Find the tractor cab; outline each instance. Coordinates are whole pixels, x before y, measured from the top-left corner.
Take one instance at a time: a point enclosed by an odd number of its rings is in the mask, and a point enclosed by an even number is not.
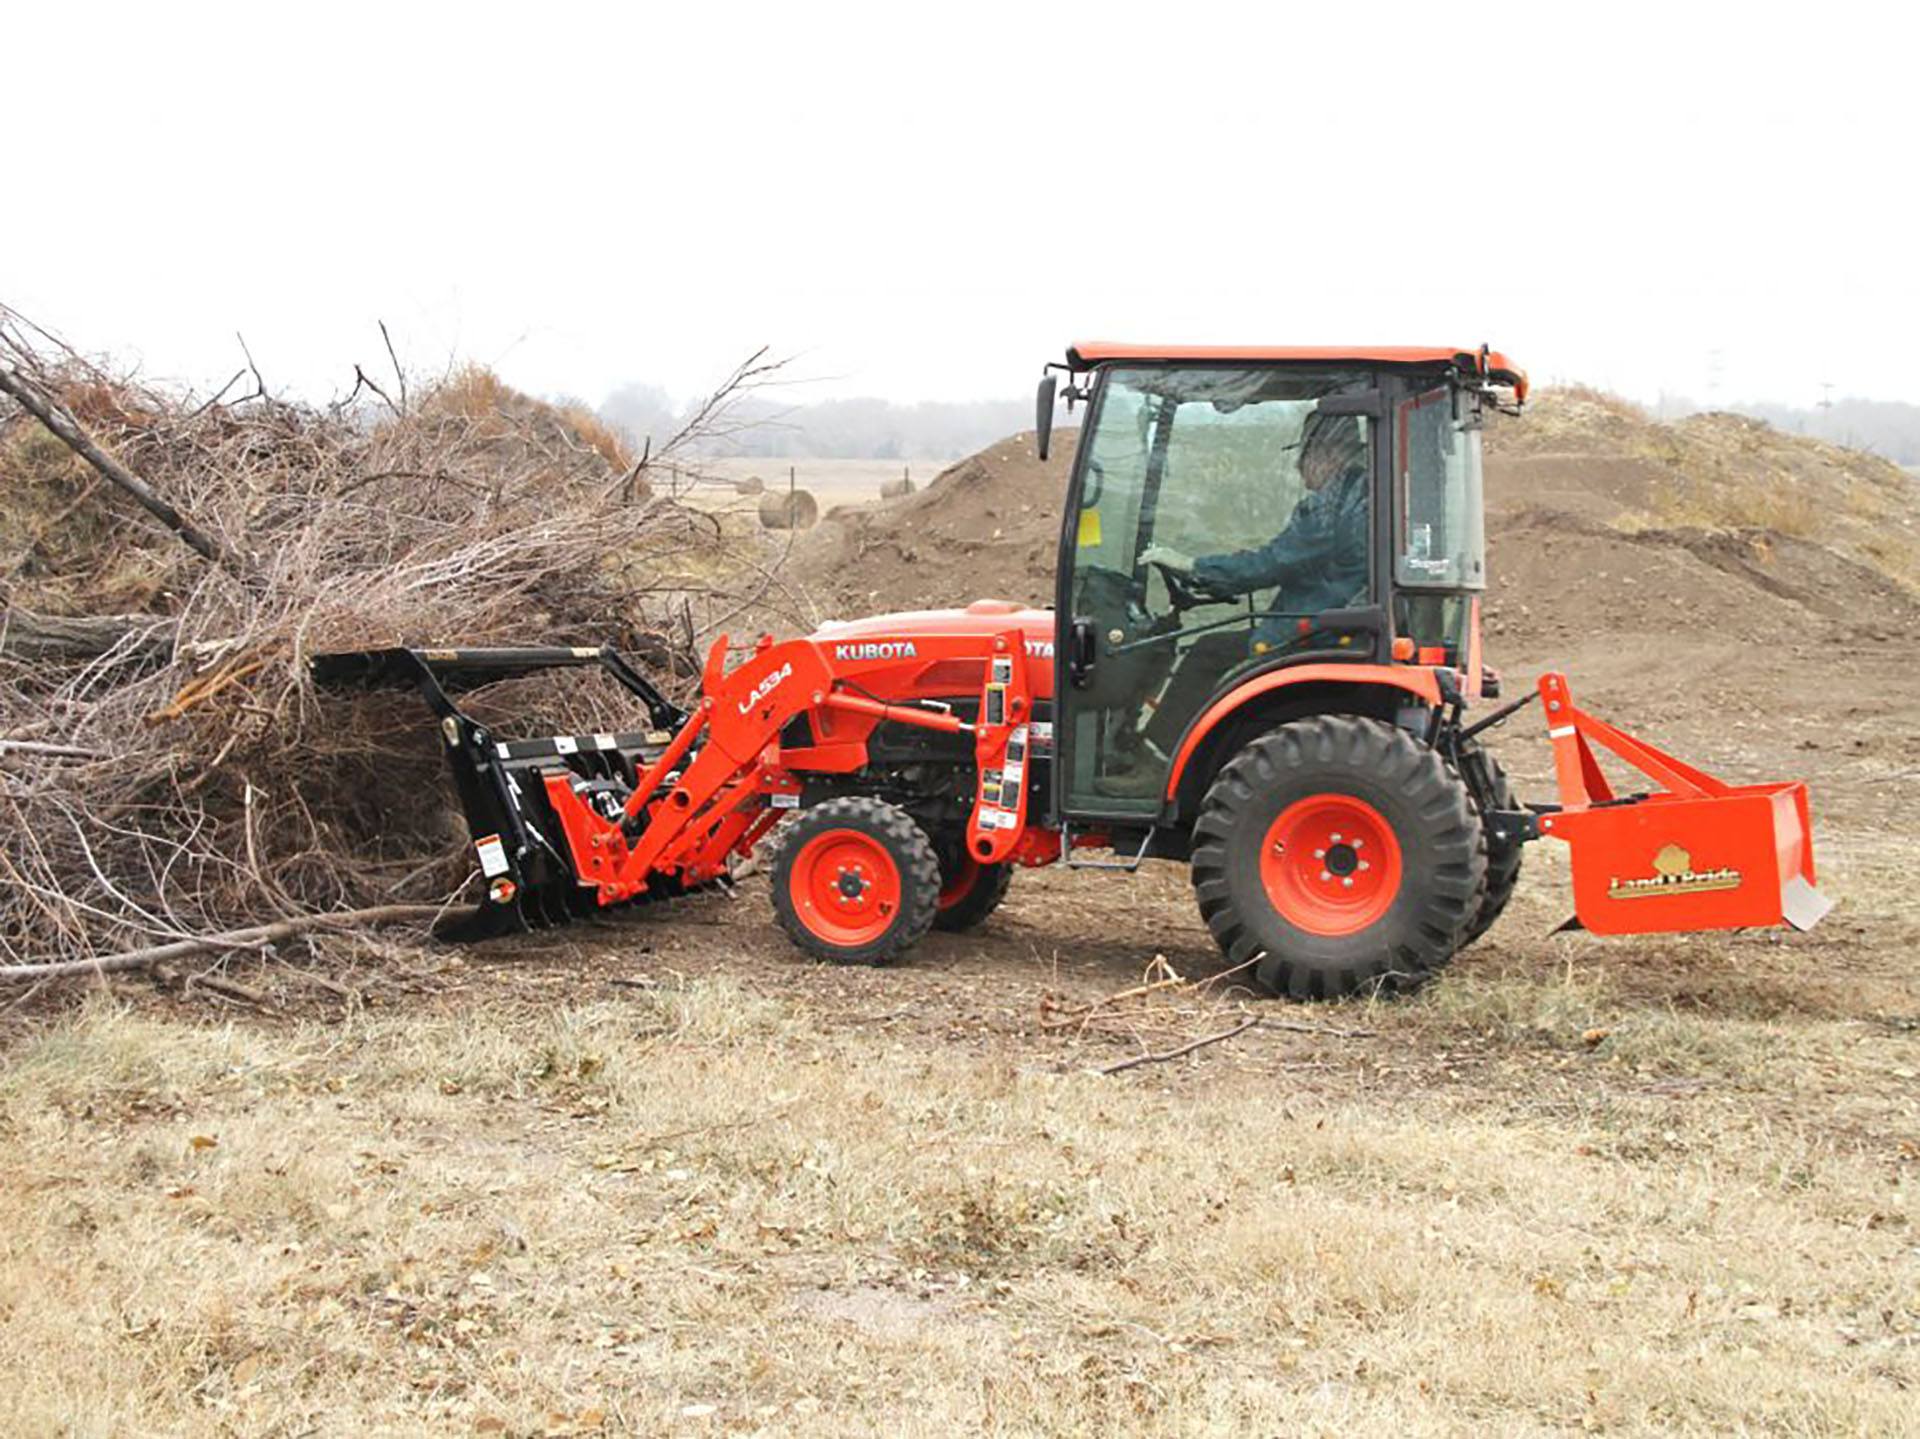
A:
[[[1438,685],[1472,698],[1483,690],[1477,624],[1486,568],[1482,512],[1481,429],[1488,408],[1525,397],[1526,377],[1497,353],[1446,349],[1151,349],[1101,342],[1068,351],[1066,399],[1088,405],[1067,497],[1057,576],[1056,805],[1065,817],[1147,821],[1178,801],[1187,763],[1232,713],[1231,730],[1270,725],[1289,704],[1326,710],[1330,688],[1349,686],[1359,712],[1432,703]],[[1046,445],[1058,380],[1050,371],[1040,392],[1041,444]]]

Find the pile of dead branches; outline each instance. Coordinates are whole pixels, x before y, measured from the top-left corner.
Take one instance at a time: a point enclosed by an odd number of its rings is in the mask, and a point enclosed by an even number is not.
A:
[[[772,372],[757,356],[728,379],[687,430],[640,458],[587,411],[538,402],[473,369],[418,387],[395,364],[384,385],[358,369],[348,398],[323,406],[277,398],[250,362],[219,395],[182,395],[110,372],[0,308],[0,962],[70,960],[330,910],[443,899],[467,877],[430,720],[412,697],[320,698],[306,664],[314,653],[394,644],[617,643],[671,681],[696,672],[695,650],[738,604],[737,575],[767,608],[764,553],[732,556],[724,519],[651,491],[648,471],[728,419],[729,406]],[[621,696],[587,694],[577,702],[633,722]]]

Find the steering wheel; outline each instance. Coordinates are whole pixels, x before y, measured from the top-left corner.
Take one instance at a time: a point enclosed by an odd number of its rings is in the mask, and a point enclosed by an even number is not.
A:
[[[1179,612],[1217,602],[1229,597],[1193,577],[1191,572],[1179,570],[1158,559],[1148,562],[1159,571],[1167,589],[1169,598],[1175,611]]]

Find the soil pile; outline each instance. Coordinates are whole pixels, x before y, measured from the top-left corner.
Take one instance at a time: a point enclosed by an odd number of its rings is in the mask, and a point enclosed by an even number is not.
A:
[[[830,618],[844,619],[881,611],[962,605],[979,598],[1007,599],[1045,606],[1051,604],[1060,512],[1078,432],[1055,430],[1048,461],[1037,458],[1033,432],[1019,433],[951,466],[914,494],[872,505],[844,506],[831,512],[794,557],[796,575],[817,606]]]
[[[1521,417],[1498,417],[1487,430],[1487,483],[1491,561],[1490,631],[1529,649],[1584,643],[1622,632],[1704,632],[1745,644],[1789,647],[1834,624],[1866,640],[1904,635],[1914,622],[1920,543],[1912,511],[1917,486],[1900,468],[1867,454],[1775,431],[1761,422],[1719,413],[1663,424],[1619,399],[1580,389],[1545,391]],[[1058,435],[1049,462],[1036,459],[1032,434],[1023,432],[957,463],[912,497],[835,511],[794,559],[803,586],[834,617],[954,604],[985,596],[1050,603],[1060,510],[1075,435]]]
[[[1545,393],[1522,417],[1500,420],[1489,430],[1487,472],[1491,571],[1486,617],[1490,651],[1517,668],[1563,665],[1621,687],[1667,696],[1661,707],[1677,713],[1732,670],[1755,693],[1799,668],[1801,677],[1920,637],[1920,542],[1911,511],[1917,487],[1900,469],[1873,456],[1781,432],[1739,415],[1707,414],[1663,424],[1617,398],[1569,388]]]

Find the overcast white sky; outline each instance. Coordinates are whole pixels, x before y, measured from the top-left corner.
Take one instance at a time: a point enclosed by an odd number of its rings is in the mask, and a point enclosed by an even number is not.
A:
[[[1840,392],[1920,402],[1914,79],[1918,23],[1898,5],[1177,4],[593,5],[146,4],[11,5],[0,19],[0,97],[11,157],[0,205],[0,298],[83,347],[140,359],[150,374],[210,387],[234,370],[242,330],[272,384],[324,398],[382,356],[375,320],[386,319],[410,367],[480,359],[526,389],[594,399],[627,379],[693,392],[761,343],[798,355],[822,393],[965,399],[1018,394],[1072,338],[1496,344],[1543,378],[1580,378],[1632,394],[1815,401],[1823,380]]]

